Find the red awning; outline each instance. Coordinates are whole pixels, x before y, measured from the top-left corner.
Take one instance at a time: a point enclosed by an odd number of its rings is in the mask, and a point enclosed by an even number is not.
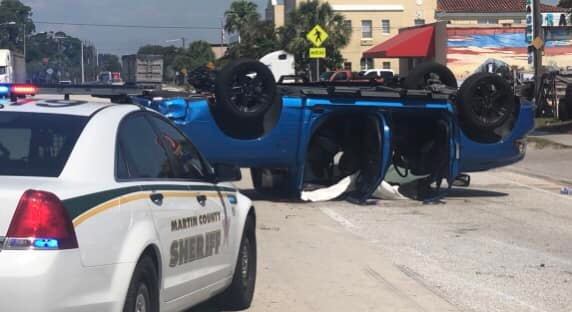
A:
[[[363,57],[368,58],[426,58],[434,56],[434,43],[435,29],[434,25],[424,25],[424,26],[409,28],[403,30],[397,35],[370,49],[363,53]]]

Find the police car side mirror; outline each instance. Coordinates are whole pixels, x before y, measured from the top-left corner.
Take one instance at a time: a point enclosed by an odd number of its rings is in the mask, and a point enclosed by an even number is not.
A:
[[[240,181],[242,178],[241,172],[239,167],[231,165],[223,164],[218,164],[214,165],[214,172],[216,179],[217,182],[233,182]]]

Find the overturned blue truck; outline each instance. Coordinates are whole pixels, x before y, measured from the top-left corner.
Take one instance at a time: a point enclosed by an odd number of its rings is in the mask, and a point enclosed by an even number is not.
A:
[[[251,169],[252,182],[257,191],[296,197],[304,190],[334,185],[348,175],[357,174],[356,185],[343,198],[356,203],[366,203],[391,169],[403,177],[418,176],[418,193],[412,197],[422,200],[441,198],[463,173],[483,171],[512,164],[523,159],[526,151],[526,136],[534,127],[534,106],[517,92],[505,78],[493,73],[479,73],[472,76],[459,87],[453,74],[444,66],[434,63],[420,64],[404,79],[381,83],[377,81],[353,83],[308,83],[301,79],[292,84],[277,84],[267,67],[255,61],[240,60],[231,63],[215,74],[206,75],[200,85],[206,86],[199,95],[165,97],[153,92],[131,98],[133,102],[159,111],[179,126],[212,163],[229,164]]]

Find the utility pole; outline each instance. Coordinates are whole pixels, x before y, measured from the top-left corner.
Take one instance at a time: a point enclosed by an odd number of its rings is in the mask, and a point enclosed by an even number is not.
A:
[[[27,38],[26,25],[26,21],[24,21],[23,28],[24,33],[23,36],[23,49],[24,59],[26,63],[27,51]]]
[[[186,47],[186,39],[183,37],[181,38],[182,42],[182,48],[185,49]]]
[[[543,43],[541,47],[535,47],[534,59],[535,79],[535,99],[539,98],[541,93],[543,80],[542,77],[543,73],[543,61],[542,57],[543,53],[544,45]],[[542,18],[540,7],[540,0],[533,0],[533,11],[535,15],[533,19],[534,27],[534,39],[540,38],[543,39]]]
[[[81,41],[81,80],[83,85],[85,82],[85,76],[84,59],[84,41]]]

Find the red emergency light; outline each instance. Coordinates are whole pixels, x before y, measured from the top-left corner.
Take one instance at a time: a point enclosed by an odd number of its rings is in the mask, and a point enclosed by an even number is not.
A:
[[[12,85],[11,88],[11,94],[16,95],[33,95],[37,94],[37,87],[33,85],[24,84],[21,84],[17,85]]]

